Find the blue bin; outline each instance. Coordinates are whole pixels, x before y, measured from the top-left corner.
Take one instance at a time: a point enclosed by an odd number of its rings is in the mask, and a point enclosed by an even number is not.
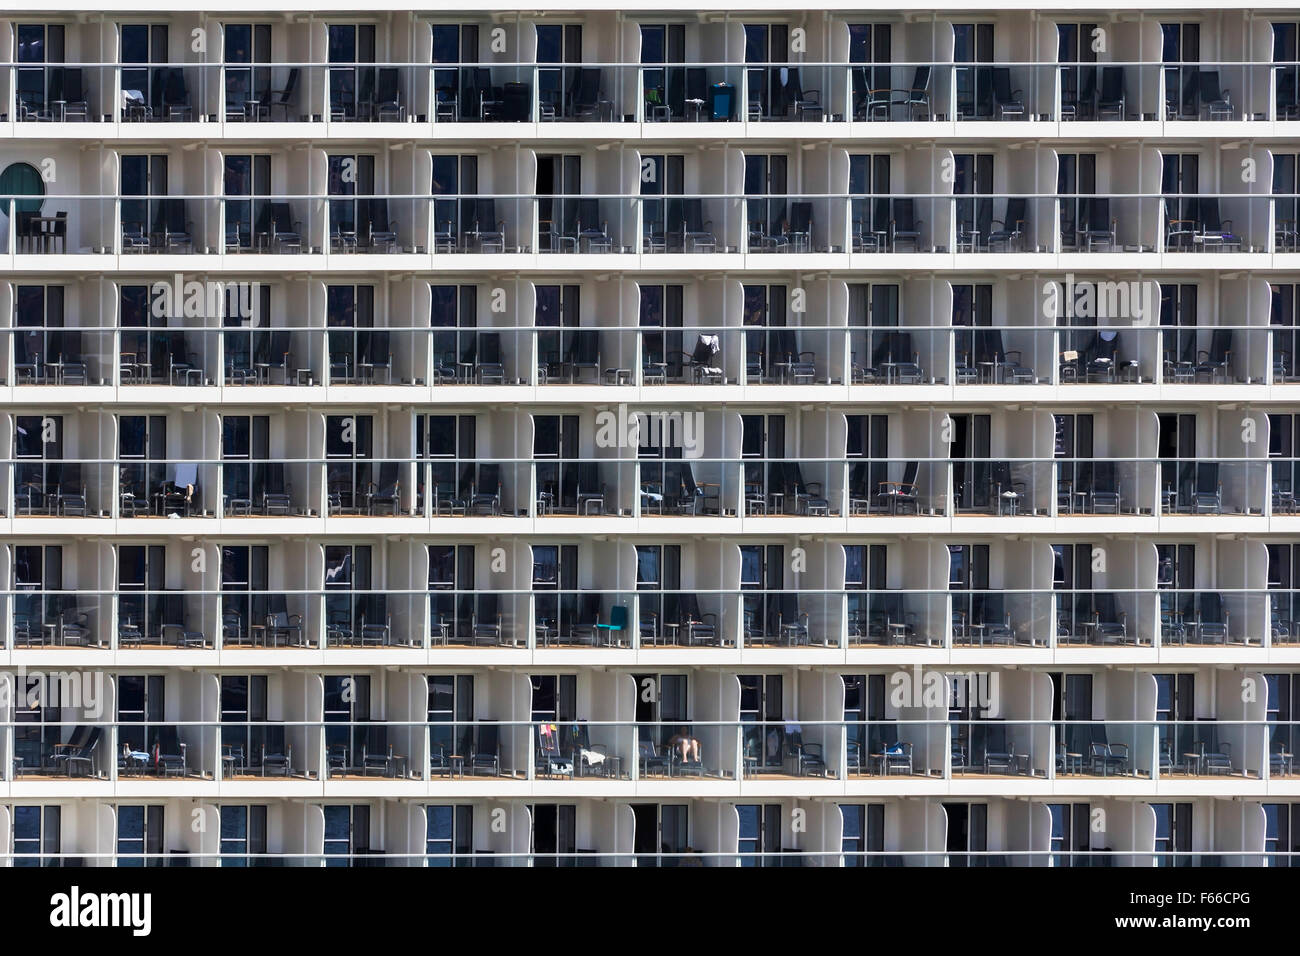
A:
[[[711,121],[727,121],[734,118],[735,104],[735,85],[728,83],[720,82],[711,85],[709,92],[709,117]]]

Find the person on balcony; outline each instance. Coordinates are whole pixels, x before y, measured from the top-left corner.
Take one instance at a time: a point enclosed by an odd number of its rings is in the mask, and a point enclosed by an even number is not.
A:
[[[701,761],[701,752],[699,740],[690,734],[687,727],[681,726],[676,734],[669,741],[670,746],[678,749],[683,763]]]

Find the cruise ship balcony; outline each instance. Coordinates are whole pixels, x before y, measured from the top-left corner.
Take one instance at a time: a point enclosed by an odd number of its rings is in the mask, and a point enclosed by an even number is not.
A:
[[[700,59],[662,62],[662,43],[639,65],[616,62],[507,62],[461,59],[450,50],[435,51],[432,64],[400,60],[319,62],[261,58],[210,62],[154,61],[110,63],[65,52],[61,61],[9,64],[2,81],[18,122],[118,124],[153,123],[304,123],[355,124],[360,123],[719,122],[1040,122],[1099,121],[1145,123],[1295,119],[1294,65],[1264,61],[1184,62],[1095,59],[1089,62],[1032,61],[1001,56],[991,62],[939,61],[924,59],[767,61],[766,50],[743,62]]]

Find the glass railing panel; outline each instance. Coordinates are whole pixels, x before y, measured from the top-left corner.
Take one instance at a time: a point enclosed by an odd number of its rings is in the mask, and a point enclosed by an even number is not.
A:
[[[1157,759],[1155,724],[1151,722],[1130,722],[1106,720],[1090,721],[1065,720],[1057,722],[1053,728],[1053,763],[1056,777],[1074,776],[1152,778]]]
[[[333,648],[352,647],[422,647],[420,635],[424,629],[417,624],[424,608],[423,597],[370,591],[367,586],[344,582],[308,600],[309,606],[320,613],[323,622],[325,647]],[[313,622],[315,615],[308,613],[307,628],[314,631]],[[286,636],[298,638],[296,631]]]
[[[850,645],[902,646],[907,645],[943,646],[947,627],[948,597],[946,592],[899,590],[849,590],[846,596],[847,639]]]
[[[251,67],[233,67],[228,77],[230,94],[226,96],[221,65],[195,65],[178,63],[168,64],[143,64],[122,64],[117,70],[121,101],[104,112],[114,112],[122,122],[217,122],[226,116],[227,105],[244,111],[243,106],[236,107],[237,91],[255,89]],[[256,92],[246,92],[245,97],[256,98]]]
[[[1013,458],[996,460],[984,459],[954,459],[950,468],[956,514],[988,514],[1003,516],[1051,514],[1052,492],[1055,485],[1053,462],[1038,460],[1017,460]]]
[[[746,67],[735,64],[711,63],[666,63],[662,64],[646,64],[640,67],[641,120],[647,122],[731,122],[743,120],[748,116],[744,99]],[[820,102],[832,103],[834,79],[820,91]]]
[[[1052,596],[1050,592],[1007,589],[992,590],[953,590],[950,596],[954,645],[985,647],[1008,646],[1047,647],[1050,643]]]
[[[1157,597],[1153,592],[1111,588],[1105,591],[1055,590],[1051,596],[1055,604],[1056,645],[1060,646],[1147,647],[1154,646],[1157,627]]]

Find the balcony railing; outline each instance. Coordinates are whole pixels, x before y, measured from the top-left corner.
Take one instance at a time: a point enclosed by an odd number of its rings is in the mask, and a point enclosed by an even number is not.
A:
[[[12,721],[0,726],[0,759],[11,780],[223,782],[271,778],[319,785],[382,777],[409,794],[453,792],[466,779],[489,777],[536,781],[588,780],[595,784],[673,779],[686,788],[695,783],[810,777],[826,794],[857,792],[853,784],[865,777],[889,778],[906,788],[910,779],[1019,778],[1080,783],[1082,778],[1159,781],[1193,776],[1263,780],[1292,777],[1293,724],[1211,718],[1189,721],[1123,717],[1092,720],[996,717],[807,721],[793,714],[774,720],[741,714],[739,720],[681,719],[657,723],[546,719],[530,721],[493,720],[369,719],[247,721],[177,720],[164,725],[90,718],[57,722]]]
[[[86,587],[59,591],[17,581],[2,602],[0,648],[61,651],[67,648],[201,652],[293,651],[365,648],[396,657],[418,651],[435,661],[450,648],[512,648],[542,655],[578,646],[611,654],[699,648],[742,651],[801,648],[813,655],[862,647],[915,647],[1042,652],[1092,647],[1167,651],[1166,662],[1193,648],[1273,648],[1300,643],[1300,599],[1294,591],[1274,589],[1135,587],[1123,582],[1104,590],[1007,586],[993,589],[864,588],[767,587],[745,582],[730,590],[663,588],[651,584],[562,588],[541,578],[527,589],[474,589],[434,580],[422,589],[330,583],[323,589],[152,589],[125,585],[109,590]]]
[[[661,449],[624,437],[611,443],[608,456],[468,459],[427,457],[227,458],[20,458],[1,463],[0,478],[15,517],[137,518],[158,517],[204,518],[233,517],[549,518],[558,516],[638,519],[665,516],[757,519],[779,517],[848,519],[881,515],[940,516],[982,514],[1011,517],[1234,515],[1279,518],[1296,515],[1295,484],[1300,459],[1216,456],[1215,460],[1118,456],[1079,458],[1047,456],[861,458],[694,458],[698,445],[681,445],[682,457],[660,457]]]
[[[610,325],[583,328],[506,325],[472,328],[414,326],[396,323],[371,327],[180,327],[181,319],[163,319],[169,326],[24,326],[0,331],[11,383],[21,386],[322,386],[419,387],[455,385],[750,386],[893,385],[1014,386],[1127,384],[1198,385],[1288,384],[1300,379],[1300,360],[1291,348],[1297,327],[1276,325],[1154,326],[1138,291],[1132,325],[1101,325],[1089,317],[1070,324],[971,326],[902,325],[885,327],[828,325],[659,327]]]
[[[1226,851],[1136,849],[1129,846],[1109,846],[1086,849],[1026,849],[1018,847],[979,850],[913,849],[877,850],[809,850],[790,847],[777,850],[713,850],[685,847],[648,852],[587,848],[556,852],[490,849],[450,850],[393,850],[376,848],[348,851],[330,849],[313,852],[192,851],[172,848],[165,851],[71,851],[58,853],[26,851],[20,845],[11,853],[0,854],[0,865],[60,867],[108,866],[185,867],[526,867],[551,868],[610,867],[964,867],[981,868],[1035,866],[1074,867],[1195,867],[1296,866],[1300,851],[1255,849]]]
[[[136,196],[58,194],[0,197],[6,228],[0,232],[0,255],[141,255],[197,255],[222,258],[238,255],[323,256],[386,255],[432,261],[446,255],[532,255],[655,256],[670,253],[738,255],[815,255],[842,258],[846,265],[858,254],[962,255],[1019,253],[1042,256],[1078,253],[1291,253],[1300,245],[1296,195],[1255,193],[1137,194],[1112,191],[1093,194],[838,194],[812,193],[645,196],[620,193],[571,195],[504,194],[448,195],[279,195],[262,198],[196,195]]]
[[[21,122],[144,123],[409,123],[686,122],[792,123],[1009,121],[1014,122],[1100,121],[1157,124],[1195,120],[1296,120],[1299,63],[1239,61],[1197,62],[1127,61],[1068,63],[1005,60],[985,63],[926,62],[862,63],[828,62],[538,63],[280,62],[258,63],[25,63],[8,65],[0,75],[10,116]]]

